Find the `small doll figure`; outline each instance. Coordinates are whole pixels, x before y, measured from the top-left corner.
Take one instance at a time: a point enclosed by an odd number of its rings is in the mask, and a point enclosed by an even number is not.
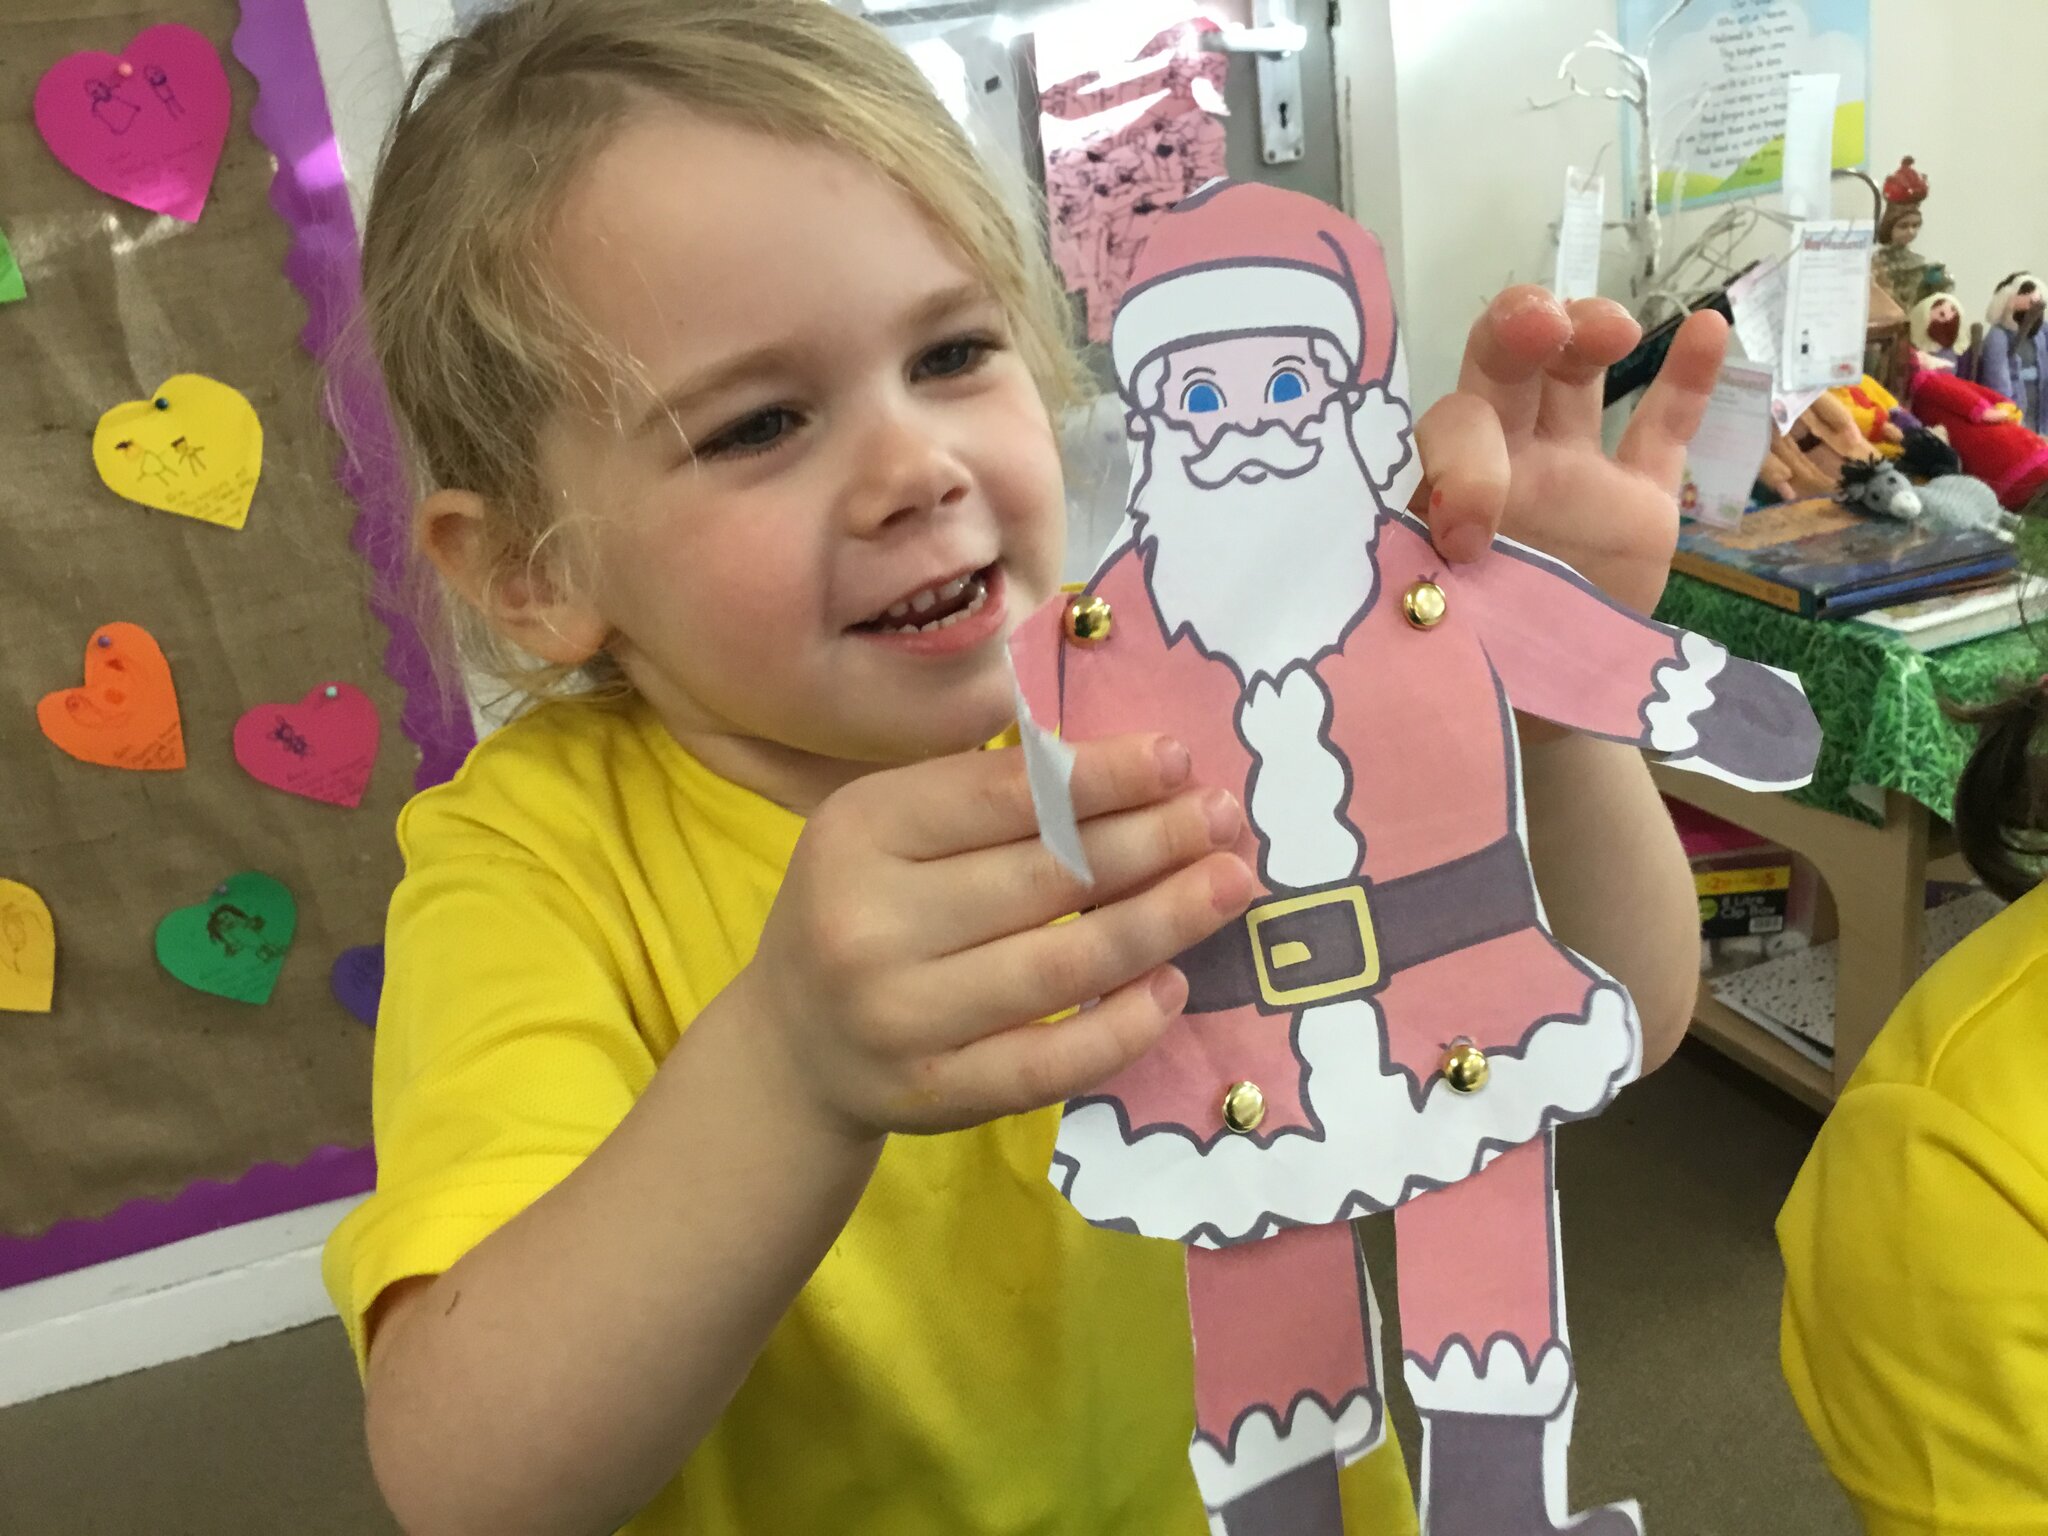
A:
[[[1909,316],[1909,331],[1915,351],[1914,362],[1915,369],[1933,369],[1951,372],[1957,371],[1961,360],[1958,344],[1962,337],[1963,316],[1960,306],[1950,294],[1936,293],[1922,298],[1912,309]]]
[[[2020,423],[2036,434],[2044,431],[2042,380],[2048,369],[2048,334],[2043,333],[2044,293],[2032,273],[2021,271],[2011,274],[1997,286],[1987,314],[1988,329],[1984,339],[1977,379],[2020,407]]]
[[[1916,163],[1909,155],[1884,183],[1886,205],[1876,231],[1877,250],[1873,262],[1873,275],[1877,283],[1904,309],[1910,310],[1938,285],[1939,269],[1911,248],[1923,225],[1923,204],[1929,192],[1928,180],[1914,168]]]
[[[1925,369],[1913,376],[1910,392],[1913,411],[1929,429],[1942,431],[1960,458],[1964,471],[1988,483],[2006,508],[2020,512],[2048,483],[2048,441],[2019,422],[2019,407],[1988,386],[1958,377],[1952,372]]]

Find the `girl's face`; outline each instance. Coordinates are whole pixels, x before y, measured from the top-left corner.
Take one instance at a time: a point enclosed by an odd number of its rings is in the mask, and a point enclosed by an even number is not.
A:
[[[566,203],[550,256],[563,295],[661,396],[621,392],[619,408],[566,413],[544,436],[544,468],[585,530],[593,572],[587,614],[633,683],[685,745],[726,775],[801,808],[868,768],[971,747],[1000,732],[1012,715],[1005,635],[1056,587],[1065,518],[1054,431],[1003,314],[966,262],[902,193],[860,162],[825,148],[791,145],[659,107],[645,112],[595,160]]]

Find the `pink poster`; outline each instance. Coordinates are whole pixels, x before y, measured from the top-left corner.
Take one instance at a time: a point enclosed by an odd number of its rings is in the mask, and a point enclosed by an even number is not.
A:
[[[1138,253],[1156,220],[1202,185],[1225,174],[1224,86],[1229,59],[1200,50],[1200,34],[1218,30],[1214,22],[1198,18],[1161,30],[1107,80],[1102,71],[1090,71],[1045,89],[1040,97],[1052,251],[1068,287],[1084,296],[1089,339],[1105,342]]]

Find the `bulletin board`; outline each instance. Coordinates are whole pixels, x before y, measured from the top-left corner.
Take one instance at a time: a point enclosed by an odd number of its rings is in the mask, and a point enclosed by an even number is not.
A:
[[[438,681],[399,582],[409,496],[388,418],[351,329],[358,250],[302,0],[261,0],[244,19],[233,1],[30,0],[0,20],[0,223],[20,264],[26,294],[0,314],[0,877],[37,891],[55,921],[55,982],[50,1011],[0,1011],[0,1287],[369,1188],[371,1030],[336,999],[329,974],[344,951],[377,943],[399,867],[393,822],[414,788],[447,777],[474,739],[458,693]],[[119,55],[145,27],[178,21],[211,41],[225,65],[233,112],[202,214],[191,224],[116,200],[59,163],[30,113],[40,77],[61,58],[84,49]],[[262,426],[261,476],[241,530],[143,507],[112,492],[94,466],[94,427],[120,401],[146,402],[179,374],[201,374],[246,396]],[[75,760],[43,734],[38,700],[81,683],[98,633],[115,621],[145,629],[169,660],[187,760],[181,771],[134,771]],[[297,923],[267,1002],[217,997],[173,977],[158,956],[158,924],[246,871],[267,875],[292,893]],[[372,768],[353,809],[272,788],[244,768],[233,746],[238,721],[259,707],[310,700],[328,686],[362,690],[382,727]]]

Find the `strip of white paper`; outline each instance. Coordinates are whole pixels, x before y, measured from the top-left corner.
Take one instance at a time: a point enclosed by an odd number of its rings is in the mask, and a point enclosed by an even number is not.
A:
[[[1774,373],[1770,418],[1780,432],[1789,432],[1792,424],[1818,397],[1822,389],[1787,390],[1775,377],[1782,363],[1790,254],[1766,259],[1729,285],[1728,291],[1737,338],[1748,361]]]
[[[1830,217],[1834,126],[1841,80],[1837,74],[1794,74],[1788,78],[1788,105],[1783,147],[1783,190],[1788,214],[1796,221],[1824,220]]]
[[[1599,286],[1601,245],[1605,221],[1605,189],[1603,176],[1582,176],[1575,167],[1567,167],[1553,293],[1561,302],[1597,296]]]
[[[1787,285],[1784,343],[1778,386],[1787,393],[1856,383],[1864,373],[1874,228],[1870,221],[1829,220],[1802,226]]]
[[[1687,472],[1691,490],[1685,514],[1713,527],[1738,526],[1749,504],[1751,492],[1769,446],[1773,376],[1769,369],[1738,362],[1725,363],[1699,428],[1688,449]]]
[[[1012,684],[1027,775],[1042,842],[1060,864],[1077,879],[1092,887],[1093,875],[1080,839],[1070,785],[1076,754],[1073,748],[1037,724],[1016,678],[1012,662]]]

